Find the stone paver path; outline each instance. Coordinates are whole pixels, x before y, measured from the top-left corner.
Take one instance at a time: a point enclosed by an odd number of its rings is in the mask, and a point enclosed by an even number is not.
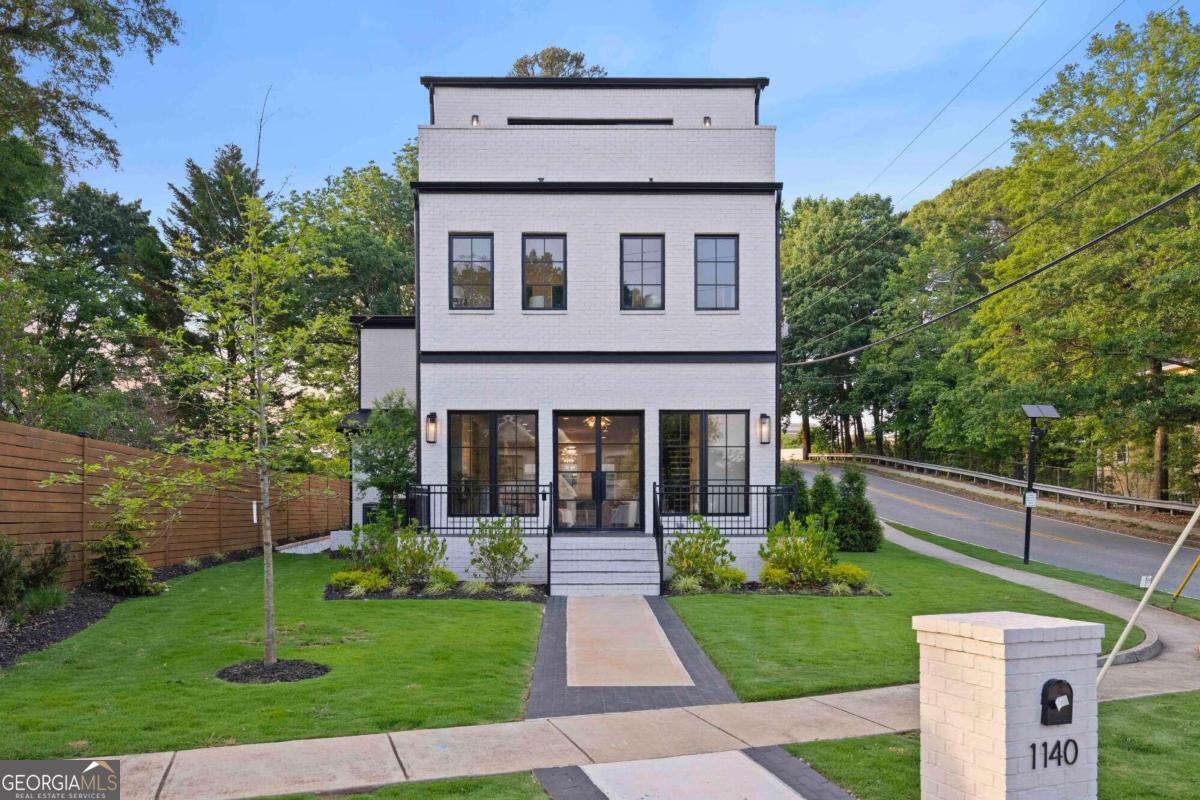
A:
[[[694,686],[692,680],[645,599],[640,596],[590,596],[567,598],[567,685],[576,687],[619,686]]]
[[[1148,605],[1139,618],[1139,626],[1157,635],[1162,644],[1162,652],[1151,660],[1115,666],[1109,672],[1100,688],[1100,700],[1122,699],[1175,692],[1200,690],[1200,662],[1196,649],[1200,641],[1200,621]],[[1138,605],[1137,601],[1086,586],[982,561],[908,535],[885,524],[885,534],[888,540],[913,551],[1046,592],[1114,615],[1128,621]]]

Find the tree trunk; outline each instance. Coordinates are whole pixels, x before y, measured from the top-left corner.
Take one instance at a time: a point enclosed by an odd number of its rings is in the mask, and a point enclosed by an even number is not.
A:
[[[805,411],[802,416],[801,442],[802,456],[802,460],[806,461],[809,460],[811,451],[811,426],[809,414]]]
[[[844,414],[840,416],[840,421],[842,438],[843,450],[849,453],[853,448],[849,415]]]
[[[861,412],[854,416],[854,423],[856,444],[856,448],[861,451],[865,449],[866,444],[864,422]]]
[[[1169,478],[1167,462],[1168,442],[1167,429],[1165,425],[1159,424],[1155,429],[1153,449],[1153,461],[1151,494],[1154,499],[1164,500],[1169,499]],[[1153,391],[1156,397],[1161,394],[1161,386],[1163,366],[1161,361],[1154,359],[1151,365],[1151,379],[1153,383]]]
[[[873,418],[874,440],[877,455],[884,456],[884,445],[882,425],[882,415],[881,410],[877,404],[873,409],[872,414]]]
[[[259,466],[260,506],[260,525],[263,556],[264,629],[264,663],[269,666],[277,662],[276,646],[275,609],[273,588],[273,550],[270,511],[270,475],[265,465],[261,461]]]

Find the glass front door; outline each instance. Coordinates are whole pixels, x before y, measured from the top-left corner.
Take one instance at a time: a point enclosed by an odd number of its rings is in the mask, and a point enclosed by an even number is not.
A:
[[[555,463],[556,467],[556,510],[557,528],[565,530],[640,530],[642,526],[641,484],[642,464],[641,434],[642,418],[639,413],[556,413]]]

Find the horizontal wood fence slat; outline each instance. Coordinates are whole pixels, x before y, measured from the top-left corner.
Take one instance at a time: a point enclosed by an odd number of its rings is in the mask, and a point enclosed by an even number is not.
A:
[[[157,454],[113,443],[13,424],[0,421],[0,535],[32,552],[56,539],[70,543],[71,561],[63,585],[79,585],[86,577],[85,543],[101,538],[107,531],[92,524],[105,518],[105,511],[86,502],[105,480],[103,472],[85,476],[83,484],[38,485],[53,473],[78,473],[81,468],[70,459],[96,464],[110,454],[120,464]],[[258,500],[258,483],[249,473],[239,479],[194,497],[170,530],[155,536],[141,554],[152,567],[170,566],[188,559],[259,546],[259,526],[252,522],[252,502]],[[318,535],[349,526],[350,482],[310,475],[302,477],[300,497],[270,509],[274,540],[277,544]],[[181,459],[180,468],[195,466]]]

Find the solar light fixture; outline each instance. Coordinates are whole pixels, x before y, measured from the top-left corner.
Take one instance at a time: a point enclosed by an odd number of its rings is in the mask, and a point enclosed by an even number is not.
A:
[[[1026,470],[1027,482],[1024,497],[1025,520],[1024,563],[1028,564],[1030,559],[1032,512],[1037,502],[1037,495],[1034,488],[1037,446],[1037,441],[1048,432],[1045,428],[1039,427],[1038,420],[1051,420],[1060,419],[1061,415],[1053,405],[1045,404],[1023,404],[1022,409],[1030,424]]]
[[[1060,419],[1061,415],[1053,405],[1045,404],[1024,404],[1022,408],[1026,417],[1030,419]]]

